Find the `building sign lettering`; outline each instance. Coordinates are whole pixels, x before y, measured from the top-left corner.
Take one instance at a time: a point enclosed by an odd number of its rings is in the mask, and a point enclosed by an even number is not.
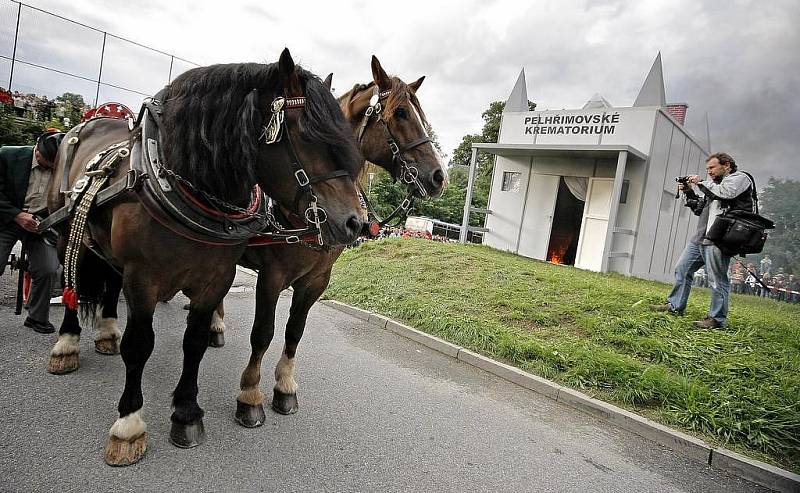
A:
[[[562,134],[615,134],[616,126],[620,121],[620,112],[615,113],[566,115],[539,115],[524,117],[525,135],[545,134],[553,135]]]

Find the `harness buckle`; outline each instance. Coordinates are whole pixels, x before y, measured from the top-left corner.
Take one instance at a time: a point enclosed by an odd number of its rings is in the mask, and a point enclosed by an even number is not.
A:
[[[292,244],[299,243],[300,239],[299,236],[295,235],[294,235],[286,238],[285,241],[287,244]]]
[[[389,143],[389,147],[394,157],[400,154],[400,150],[398,145],[392,140],[390,140]]]
[[[369,106],[366,111],[365,113],[365,117],[367,117],[367,118],[371,116],[374,110],[373,106]]]
[[[407,198],[406,197],[400,205],[400,208],[405,211],[407,211],[411,205],[411,199]]]
[[[309,177],[303,169],[298,169],[294,174],[297,181],[300,186],[303,187],[309,185],[310,181]]]

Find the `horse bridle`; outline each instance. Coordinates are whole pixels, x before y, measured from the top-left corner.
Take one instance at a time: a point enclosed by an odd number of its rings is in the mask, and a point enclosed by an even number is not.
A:
[[[323,246],[323,242],[321,225],[327,221],[328,215],[324,208],[319,205],[319,201],[313,191],[312,185],[333,179],[349,177],[349,173],[345,170],[337,170],[320,175],[310,177],[304,169],[297,153],[285,120],[285,111],[302,109],[305,104],[306,97],[298,97],[286,98],[279,96],[272,101],[271,108],[271,117],[269,123],[263,127],[259,140],[263,139],[267,145],[279,142],[285,134],[290,153],[291,161],[298,187],[293,204],[292,212],[304,219],[308,227],[304,229],[286,229],[277,220],[273,211],[274,201],[270,198],[267,218],[271,226],[276,229],[270,236],[283,238],[286,243],[296,243],[300,241],[302,236],[316,234],[318,245]],[[309,205],[302,214],[300,211],[300,200],[305,196],[309,196]]]
[[[387,137],[387,142],[392,155],[392,162],[395,168],[399,166],[400,172],[399,177],[405,184],[414,184],[421,197],[425,198],[429,195],[419,178],[419,171],[414,161],[407,160],[403,154],[423,144],[431,142],[430,138],[425,135],[401,146],[397,144],[397,140],[391,131],[388,124],[381,116],[383,108],[380,101],[387,98],[391,94],[391,90],[380,92],[377,85],[375,85],[360,127],[357,142],[361,145],[364,133],[374,114],[376,121],[382,123]]]

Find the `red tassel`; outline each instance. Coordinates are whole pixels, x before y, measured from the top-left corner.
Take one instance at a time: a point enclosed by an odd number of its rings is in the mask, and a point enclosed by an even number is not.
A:
[[[72,288],[64,288],[62,295],[62,302],[69,310],[77,311],[78,307],[78,294],[76,290]]]

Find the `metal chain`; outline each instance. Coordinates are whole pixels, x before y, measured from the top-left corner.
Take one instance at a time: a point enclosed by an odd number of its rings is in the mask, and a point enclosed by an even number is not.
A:
[[[212,194],[200,189],[188,180],[173,171],[166,168],[160,163],[156,165],[159,175],[166,175],[181,183],[192,192],[201,196],[210,203],[220,208],[224,209],[258,219],[264,221],[269,219],[265,215],[242,208],[222,200]]]

